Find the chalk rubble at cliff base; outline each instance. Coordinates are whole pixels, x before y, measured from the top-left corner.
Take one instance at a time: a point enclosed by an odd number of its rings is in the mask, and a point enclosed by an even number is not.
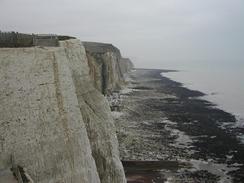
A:
[[[119,158],[118,144],[113,121],[108,103],[101,92],[106,93],[110,90],[113,90],[123,83],[123,72],[129,71],[133,65],[127,60],[123,66],[123,61],[118,49],[109,49],[104,51],[102,57],[103,57],[102,70],[99,66],[99,61],[89,56],[82,43],[76,39],[69,40],[61,41],[59,47],[0,48],[0,162],[0,172],[3,170],[10,170],[11,166],[11,156],[14,156],[16,164],[25,168],[35,183],[53,183],[57,182],[70,183],[99,183],[126,182],[122,165]],[[111,75],[102,72],[110,70]]]

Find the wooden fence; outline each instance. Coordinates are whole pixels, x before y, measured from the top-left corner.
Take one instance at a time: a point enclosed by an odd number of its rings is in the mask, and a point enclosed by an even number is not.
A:
[[[17,32],[0,32],[0,47],[28,47],[33,46],[33,35],[19,33]]]
[[[52,34],[34,35],[36,34],[26,34],[15,32],[1,32],[0,30],[0,48],[9,47],[7,48],[22,47],[43,46],[52,46],[54,47],[59,46],[59,39],[63,40],[68,39],[72,38],[71,37],[65,36],[59,36]]]

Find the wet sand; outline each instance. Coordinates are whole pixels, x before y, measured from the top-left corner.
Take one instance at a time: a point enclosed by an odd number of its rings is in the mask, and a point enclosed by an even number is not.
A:
[[[120,112],[114,112],[114,115],[120,147],[120,151],[123,161],[143,161],[141,162],[169,161],[181,163],[189,163],[191,167],[170,167],[166,168],[144,171],[140,173],[141,170],[136,163],[132,169],[125,166],[128,178],[128,182],[143,182],[139,176],[149,177],[144,182],[156,181],[160,182],[240,182],[244,182],[244,147],[236,137],[243,129],[223,128],[225,123],[235,123],[236,119],[233,115],[219,109],[208,101],[197,98],[204,95],[202,92],[190,90],[182,86],[182,84],[161,76],[161,72],[169,72],[161,70],[137,69],[130,74],[128,88],[121,91],[121,95],[122,103]],[[147,167],[148,163],[143,165]],[[159,180],[155,179],[160,176]]]

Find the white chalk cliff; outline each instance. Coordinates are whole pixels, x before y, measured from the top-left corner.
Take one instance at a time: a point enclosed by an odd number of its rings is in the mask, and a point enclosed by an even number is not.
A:
[[[121,85],[124,81],[123,75],[125,70],[127,71],[131,70],[133,66],[132,62],[128,61],[132,64],[130,66],[127,61],[127,59],[123,59],[122,57],[119,49],[110,44],[91,42],[84,42],[84,44],[88,59],[88,63],[90,70],[90,75],[94,83],[94,86],[100,91],[104,94],[109,94],[111,91],[120,89]]]
[[[16,164],[27,169],[28,173],[36,183],[110,183],[122,183],[126,182],[122,165],[119,158],[118,145],[115,129],[108,103],[100,91],[94,88],[94,78],[91,77],[91,70],[97,67],[89,68],[86,50],[80,41],[76,39],[72,39],[60,42],[60,47],[40,47],[18,48],[0,48],[0,164],[0,171],[8,170],[11,166],[11,156],[15,157]],[[111,62],[114,66],[111,68],[120,66]],[[112,81],[106,81],[108,84]]]

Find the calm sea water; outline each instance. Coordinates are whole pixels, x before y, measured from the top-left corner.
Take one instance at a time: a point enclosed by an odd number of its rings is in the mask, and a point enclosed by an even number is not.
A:
[[[172,65],[168,64],[166,68],[179,70],[179,72],[175,72],[165,73],[163,75],[170,78],[174,80],[182,83],[188,88],[201,91],[207,94],[204,98],[218,105],[218,107],[222,109],[235,115],[239,121],[240,126],[244,127],[244,61],[237,61],[235,62],[218,62],[214,63],[202,62],[196,62],[195,64],[191,64],[187,63],[183,64],[172,63]],[[162,68],[166,67],[161,66]]]

